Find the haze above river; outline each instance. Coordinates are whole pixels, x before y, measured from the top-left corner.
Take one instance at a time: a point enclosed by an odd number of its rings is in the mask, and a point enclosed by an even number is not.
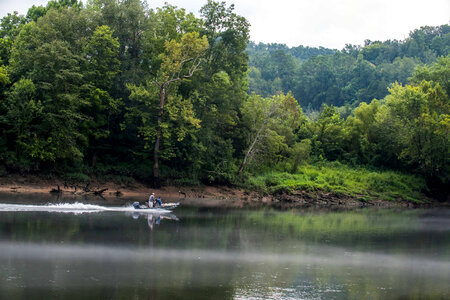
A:
[[[450,211],[446,209],[418,210],[383,209],[367,209],[351,211],[298,210],[292,211],[260,210],[228,210],[180,207],[169,213],[159,215],[136,211],[127,206],[104,201],[93,204],[67,203],[63,205],[46,204],[54,199],[37,201],[27,198],[20,199],[2,195],[0,202],[0,299],[269,299],[408,299],[412,298],[441,299],[450,298]]]

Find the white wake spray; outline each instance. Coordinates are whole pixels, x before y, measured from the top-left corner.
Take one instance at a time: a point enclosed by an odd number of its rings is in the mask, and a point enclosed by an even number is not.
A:
[[[0,203],[0,212],[47,212],[70,213],[78,214],[85,213],[91,213],[107,211],[116,212],[133,212],[137,211],[133,206],[115,207],[110,207],[76,202],[74,203],[49,203],[45,205],[34,205],[12,204]],[[155,209],[139,210],[139,213],[158,214],[164,214],[171,213],[171,211],[166,209],[158,208],[153,208]]]

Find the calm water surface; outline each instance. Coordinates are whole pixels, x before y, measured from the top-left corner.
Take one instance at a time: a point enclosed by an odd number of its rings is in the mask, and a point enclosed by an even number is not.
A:
[[[104,201],[94,205],[70,204],[56,206],[48,204],[53,199],[21,199],[2,196],[0,200],[0,292],[0,299],[428,299],[449,299],[450,293],[450,211],[444,209],[422,210],[394,210],[372,209],[339,212],[306,210],[286,211],[264,210],[227,210],[177,207],[171,214],[155,215],[134,212],[123,205]],[[13,207],[3,203],[17,203]]]

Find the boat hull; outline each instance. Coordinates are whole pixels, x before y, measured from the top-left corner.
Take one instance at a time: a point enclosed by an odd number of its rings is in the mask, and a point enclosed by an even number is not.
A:
[[[136,206],[133,207],[137,210],[152,210],[156,211],[160,209],[168,210],[175,209],[178,205],[179,207],[179,203],[165,203],[161,205],[163,206],[159,206],[150,208],[146,206],[142,205]]]

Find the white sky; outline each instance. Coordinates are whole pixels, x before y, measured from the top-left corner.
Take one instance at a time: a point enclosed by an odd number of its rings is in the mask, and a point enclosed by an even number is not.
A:
[[[397,39],[401,40],[407,37],[410,31],[425,25],[436,26],[450,23],[450,0],[296,0],[235,0],[226,2],[229,4],[234,3],[236,12],[246,18],[251,23],[251,40],[256,42],[275,43],[283,43],[289,46],[322,46],[330,48],[342,49],[348,43],[362,45],[365,39],[378,40]],[[48,0],[0,0],[0,17],[15,10],[23,14],[33,5],[45,5]],[[199,8],[205,4],[208,0],[146,0],[150,8],[161,7],[166,2],[184,8],[189,12],[193,12],[199,17]]]

